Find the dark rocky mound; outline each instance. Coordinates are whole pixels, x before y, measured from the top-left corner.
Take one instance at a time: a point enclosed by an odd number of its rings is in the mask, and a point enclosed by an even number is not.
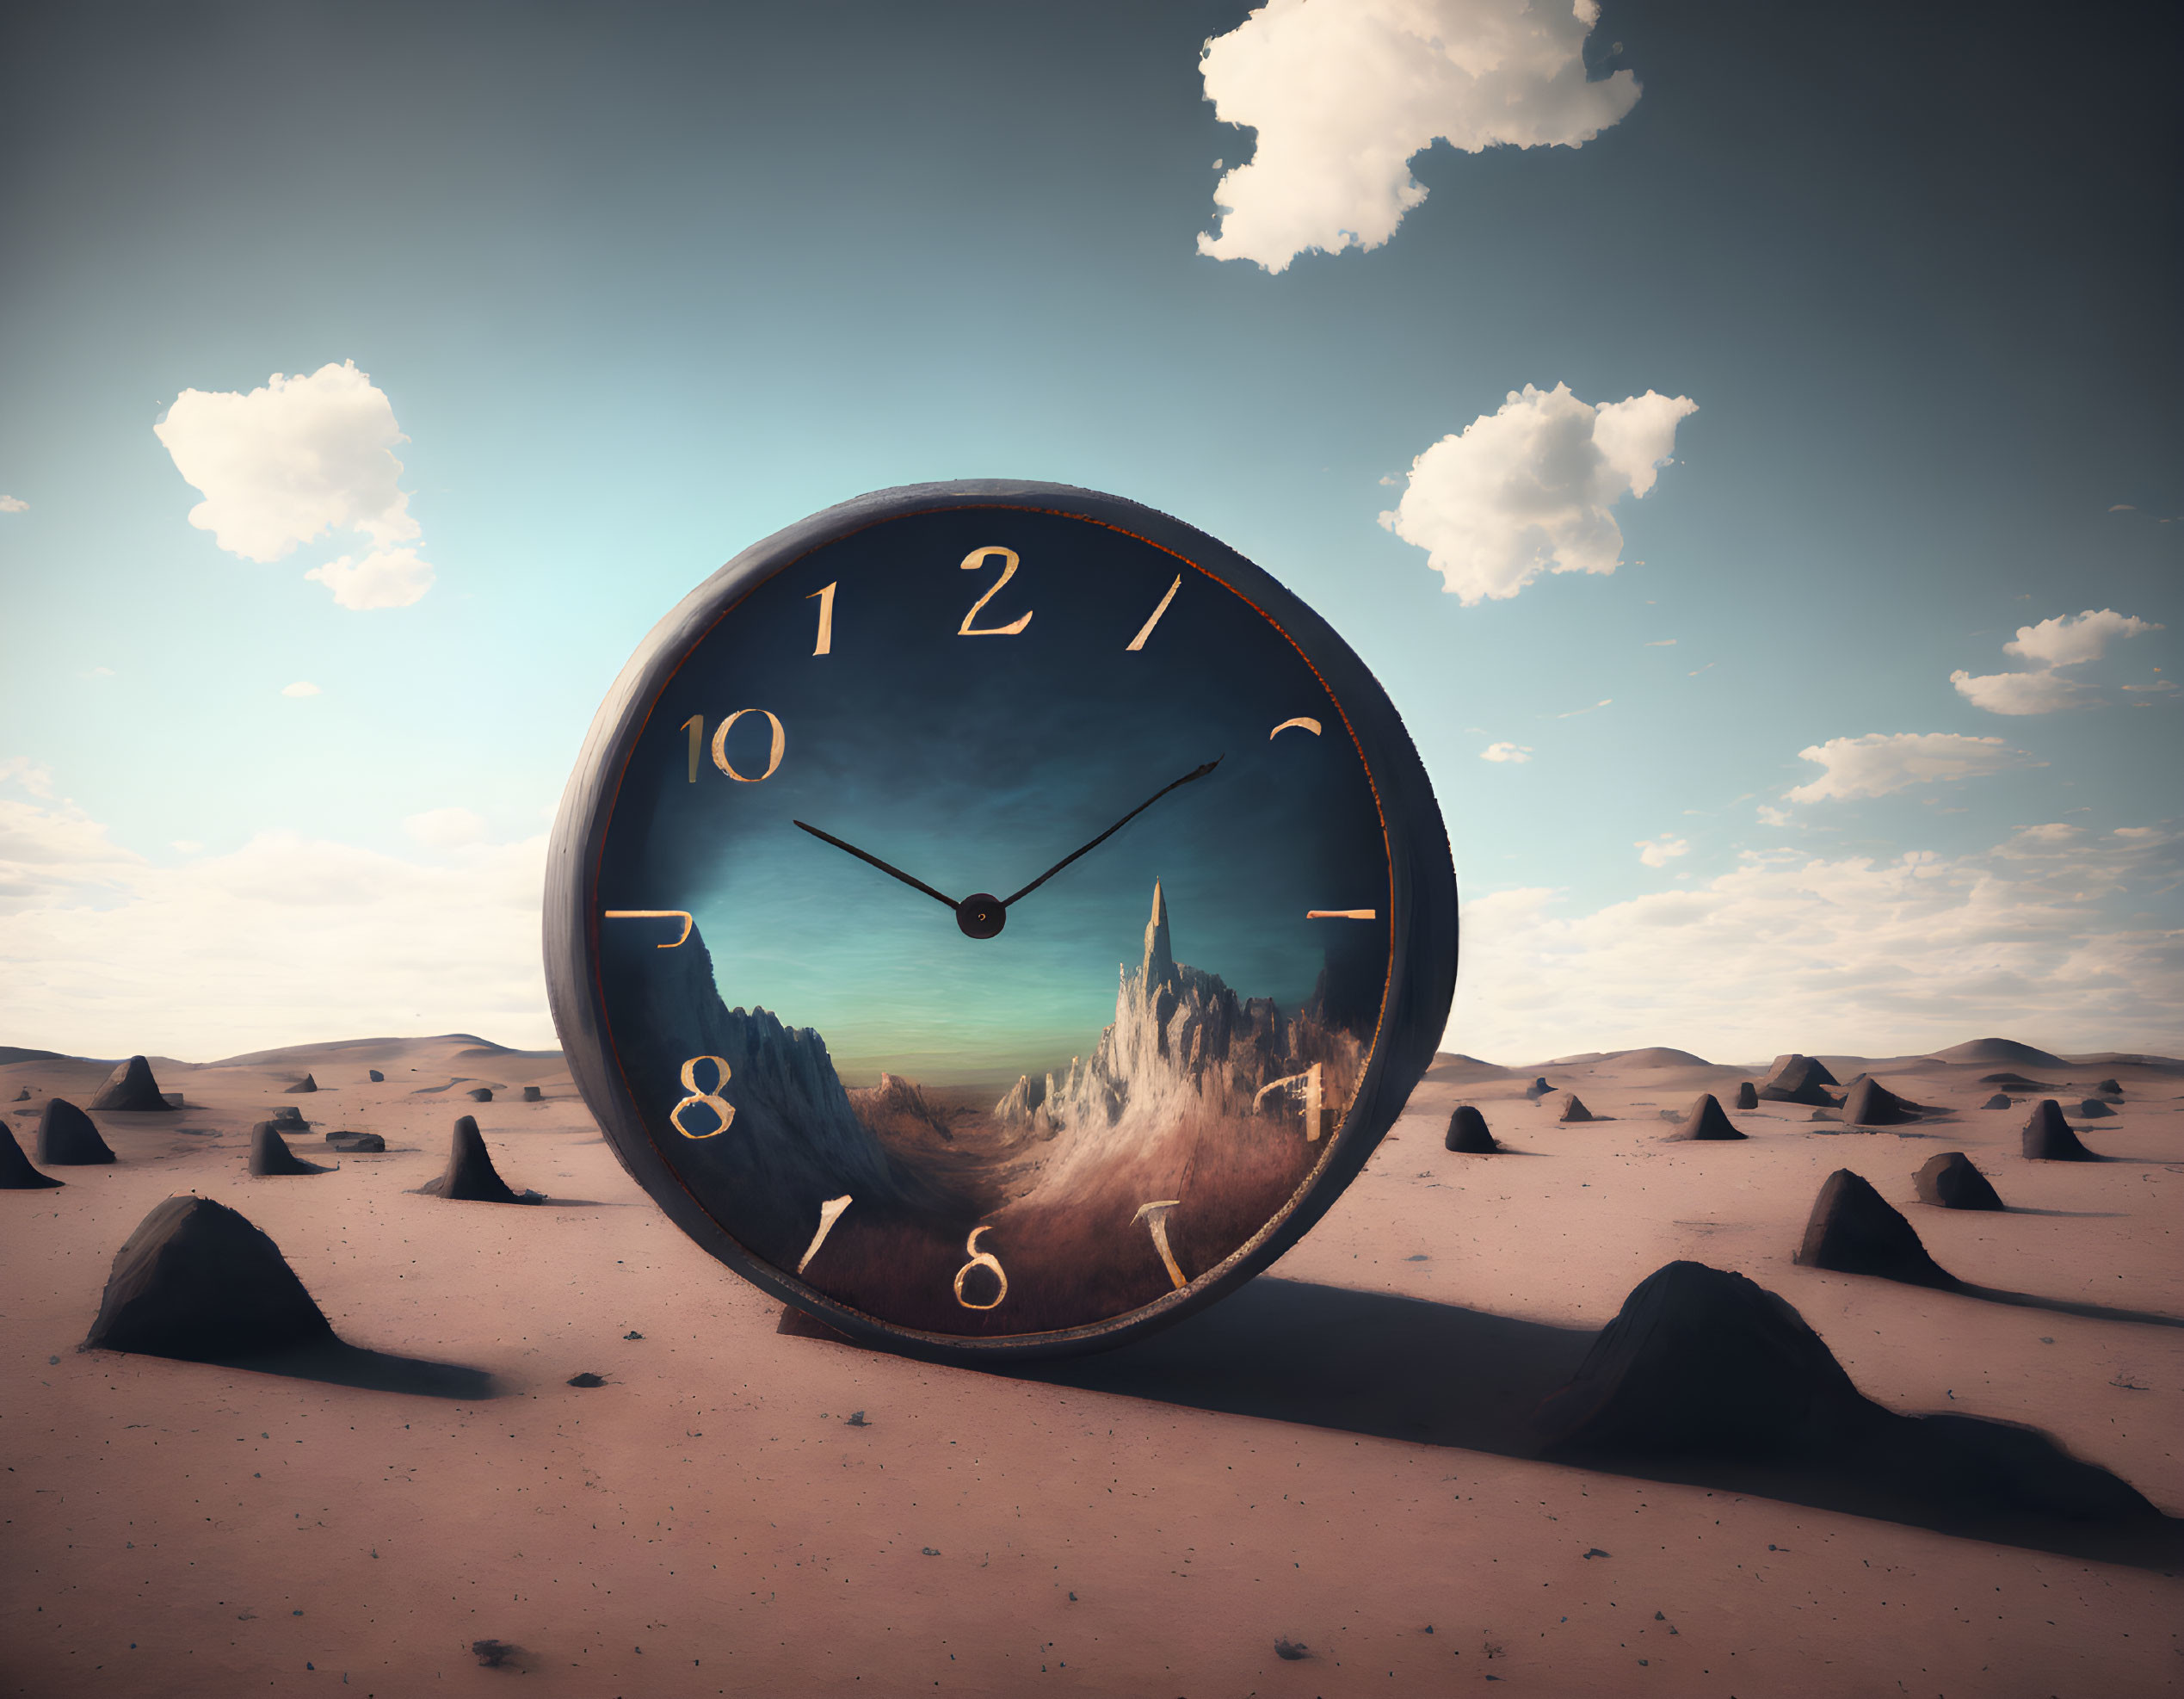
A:
[[[1766,1081],[1757,1088],[1756,1097],[1766,1101],[1800,1103],[1817,1107],[1831,1107],[1839,1101],[1823,1088],[1837,1083],[1823,1065],[1809,1057],[1792,1053],[1779,1058]]]
[[[1824,1344],[1790,1304],[1739,1275],[1680,1261],[1659,1270],[1634,1288],[1566,1387],[1544,1401],[1536,1418],[1550,1454],[1733,1457],[1831,1475],[1862,1494],[1879,1491],[1974,1518],[2028,1515],[2082,1523],[2155,1523],[2160,1511],[2121,1479],[2073,1458],[2039,1431],[1964,1416],[1899,1417],[1863,1397]]]
[[[1714,1095],[1703,1093],[1694,1101],[1677,1129],[1667,1136],[1666,1141],[1700,1141],[1742,1140],[1748,1136],[1731,1123]]]
[[[312,1075],[307,1072],[300,1080],[284,1090],[290,1094],[315,1093],[318,1089]]]
[[[367,1070],[367,1078],[370,1083],[384,1083],[385,1076],[381,1071],[375,1069]]]
[[[1534,1081],[1526,1090],[1524,1094],[1527,1099],[1535,1101],[1549,1093],[1552,1090],[1544,1076],[1535,1077]]]
[[[273,1111],[272,1119],[285,1128],[292,1128],[300,1129],[307,1125],[300,1109],[293,1106],[283,1106]]]
[[[330,1340],[332,1328],[270,1239],[239,1214],[208,1199],[176,1195],[164,1200],[146,1216],[117,1252],[99,1313],[83,1345],[204,1362],[270,1354]]]
[[[332,1171],[323,1165],[307,1162],[295,1157],[286,1144],[276,1124],[269,1119],[255,1124],[248,1161],[248,1171],[251,1176],[262,1177],[323,1174]]]
[[[1962,1152],[1947,1152],[1932,1157],[1918,1170],[1914,1181],[1922,1202],[1953,1209],[2000,1211],[2006,1208],[1990,1182]]]
[[[451,1200],[516,1203],[527,1201],[510,1189],[497,1174],[473,1116],[463,1115],[454,1124],[449,1159],[441,1177],[418,1189],[423,1193]]]
[[[1995,1084],[2018,1090],[2047,1090],[2054,1088],[2012,1072],[2001,1072],[1981,1076],[1977,1083]]]
[[[2098,1081],[2092,1089],[2097,1092],[2119,1097],[2124,1096],[2124,1089],[2113,1077]]]
[[[1756,1109],[1759,1102],[1755,1084],[1749,1081],[1740,1082],[1736,1096],[1734,1106],[1740,1110]]]
[[[2070,1113],[2085,1119],[2113,1117],[2113,1111],[2107,1103],[2096,1098],[2088,1098],[2081,1102]]]
[[[1500,1149],[1481,1113],[1475,1106],[1459,1105],[1452,1114],[1445,1139],[1445,1148],[1451,1152],[1464,1153],[1493,1153]]]
[[[1843,1121],[1853,1125],[1879,1126],[1903,1124],[1916,1121],[1920,1115],[1919,1107],[1891,1092],[1868,1076],[1860,1076],[1849,1088],[1842,1106]]]
[[[65,1183],[39,1171],[22,1151],[11,1129],[0,1121],[0,1189],[40,1189],[62,1186]]]
[[[2052,1099],[2044,1099],[2036,1106],[2021,1134],[2021,1152],[2027,1158],[2047,1160],[2089,1161],[2101,1159],[2080,1141],[2075,1131],[2070,1128],[2058,1103]]]
[[[382,1152],[386,1147],[383,1135],[366,1132],[336,1131],[325,1134],[325,1142],[335,1151],[348,1153]]]
[[[1560,1450],[1749,1455],[1820,1442],[1864,1401],[1826,1346],[1787,1302],[1742,1276],[1688,1260],[1662,1267],[1638,1285],[1594,1344],[1570,1383],[1543,1403],[1538,1422],[1551,1448]]]
[[[470,1100],[479,1103],[489,1103],[493,1101],[494,1093],[488,1088],[478,1087],[471,1089],[466,1095]]]
[[[544,1101],[542,1090],[536,1085],[527,1085],[522,1088],[521,1100],[527,1103],[536,1103]]]
[[[87,1114],[71,1103],[58,1097],[49,1099],[41,1110],[35,1139],[35,1160],[45,1165],[86,1165],[113,1163],[117,1159]]]
[[[1588,1122],[1596,1119],[1574,1092],[1564,1093],[1564,1101],[1556,1118],[1559,1123]]]
[[[174,1108],[162,1093],[145,1057],[138,1054],[116,1066],[88,1106],[95,1110],[167,1111]]]
[[[1877,1276],[1929,1287],[1953,1288],[1959,1283],[1930,1258],[1910,1223],[1860,1177],[1847,1170],[1837,1170],[1823,1183],[1794,1261],[1804,1266]]]
[[[1989,1098],[1982,1106],[1984,1110],[2006,1109],[2011,1106],[2012,1100],[2008,1094],[1998,1092]]]
[[[13,1102],[28,1102],[32,1097],[32,1093],[28,1088],[20,1089]]]

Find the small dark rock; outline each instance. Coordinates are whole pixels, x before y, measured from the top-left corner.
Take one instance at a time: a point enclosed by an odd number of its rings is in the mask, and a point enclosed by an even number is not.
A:
[[[49,1099],[41,1110],[34,1145],[36,1161],[44,1165],[90,1165],[113,1163],[117,1159],[87,1114],[71,1102],[57,1097]]]
[[[455,1121],[447,1165],[440,1177],[419,1189],[423,1193],[451,1200],[516,1203],[526,1201],[512,1191],[497,1172],[474,1118],[466,1115]]]
[[[603,1377],[595,1373],[585,1371],[569,1378],[566,1384],[571,1387],[583,1388],[592,1388],[601,1387],[608,1383]]]
[[[202,1362],[272,1353],[323,1342],[332,1336],[331,1326],[269,1237],[237,1212],[207,1198],[176,1195],[160,1202],[117,1251],[98,1313],[83,1345]]]
[[[1947,1152],[1931,1157],[1919,1170],[1914,1180],[1920,1199],[1928,1204],[1956,1209],[2002,1211],[2005,1207],[1991,1183],[1962,1152]]]
[[[1574,1092],[1563,1094],[1565,1099],[1557,1116],[1559,1123],[1579,1123],[1590,1121],[1596,1119]]]
[[[1274,1650],[1277,1657],[1286,1661],[1295,1661],[1305,1659],[1312,1655],[1306,1645],[1292,1641],[1285,1638],[1275,1640]]]
[[[2011,1107],[2012,1100],[2006,1093],[1997,1092],[1990,1097],[1981,1107],[1986,1110],[2006,1109]]]
[[[632,1330],[623,1336],[626,1340],[642,1340],[645,1336],[639,1331]]]
[[[1524,1095],[1527,1099],[1535,1100],[1548,1094],[1552,1090],[1545,1077],[1535,1077],[1534,1081],[1526,1090]]]
[[[1738,1086],[1734,1103],[1735,1108],[1740,1110],[1755,1109],[1758,1105],[1758,1098],[1755,1084],[1749,1081],[1743,1081]]]
[[[385,1076],[381,1071],[375,1069],[367,1070],[367,1078],[372,1083],[384,1083]]]
[[[491,1639],[481,1639],[472,1642],[471,1649],[479,1665],[490,1668],[500,1668],[519,1650],[515,1645]]]
[[[0,1189],[34,1189],[56,1188],[66,1183],[37,1171],[22,1151],[11,1129],[0,1122]]]
[[[174,1109],[161,1091],[145,1057],[138,1054],[116,1066],[88,1106],[94,1110],[165,1111]]]
[[[327,1134],[325,1141],[333,1150],[346,1153],[370,1153],[383,1152],[386,1148],[384,1136],[376,1134],[363,1132],[335,1132]]]
[[[2037,1104],[2021,1134],[2021,1153],[2027,1158],[2045,1160],[2093,1161],[2101,1159],[2081,1142],[2075,1130],[2070,1128],[2057,1101],[2045,1098]]]
[[[1795,1103],[1817,1107],[1833,1106],[1838,1100],[1823,1088],[1837,1084],[1829,1069],[1813,1059],[1793,1052],[1779,1058],[1766,1080],[1757,1088],[1756,1096],[1765,1101]]]
[[[299,1176],[319,1175],[332,1171],[324,1166],[302,1160],[290,1151],[275,1123],[269,1120],[255,1124],[247,1164],[249,1174],[257,1177]]]
[[[1731,1123],[1713,1095],[1706,1092],[1695,1098],[1675,1132],[1668,1136],[1668,1141],[1716,1141],[1744,1140],[1748,1136]]]
[[[1894,1094],[1867,1076],[1860,1076],[1849,1088],[1842,1107],[1842,1119],[1848,1123],[1861,1126],[1884,1126],[1906,1123],[1919,1119],[1918,1107]]]
[[[536,1103],[544,1101],[542,1090],[536,1085],[527,1085],[522,1088],[521,1100],[527,1103]]]
[[[1930,1258],[1911,1225],[1862,1177],[1846,1169],[1831,1173],[1820,1189],[1795,1260],[1799,1265],[1877,1276],[1931,1287],[1949,1288],[1958,1283]]]
[[[2098,1092],[2120,1097],[2124,1094],[2124,1089],[2116,1078],[2109,1078],[2098,1081],[2092,1089]]]
[[[1482,1114],[1475,1106],[1459,1105],[1452,1114],[1445,1138],[1445,1149],[1459,1153],[1494,1153],[1499,1147],[1490,1131]]]
[[[2113,1117],[2113,1111],[2106,1102],[2097,1098],[2088,1098],[2082,1101],[2071,1113],[2084,1119]]]
[[[862,1409],[851,1413],[845,1420],[847,1425],[861,1428],[872,1425],[867,1420]]]
[[[301,1079],[286,1089],[289,1094],[303,1094],[314,1093],[318,1090],[314,1077],[307,1072]]]
[[[471,1089],[466,1095],[470,1100],[479,1103],[489,1103],[492,1101],[494,1094],[490,1088],[478,1087]]]
[[[272,1119],[285,1128],[301,1128],[307,1125],[300,1109],[294,1106],[282,1106],[273,1110]]]

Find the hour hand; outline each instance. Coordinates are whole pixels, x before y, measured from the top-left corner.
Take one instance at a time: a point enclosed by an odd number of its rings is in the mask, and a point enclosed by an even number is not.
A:
[[[799,820],[792,820],[795,826],[862,861],[940,902],[953,911],[959,909],[961,905],[953,899],[862,850],[828,833]]]

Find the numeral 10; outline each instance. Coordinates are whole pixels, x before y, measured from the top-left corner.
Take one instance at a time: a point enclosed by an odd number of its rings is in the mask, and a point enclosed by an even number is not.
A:
[[[710,742],[713,763],[729,778],[743,783],[757,783],[771,777],[780,766],[786,751],[786,732],[782,720],[770,710],[749,707],[734,711],[719,722]],[[728,756],[726,744],[730,731],[739,720],[750,714],[762,714],[771,728],[770,754],[763,770],[755,775],[746,774],[735,768]],[[703,714],[694,714],[682,725],[688,738],[687,769],[688,782],[695,783],[706,744]]]

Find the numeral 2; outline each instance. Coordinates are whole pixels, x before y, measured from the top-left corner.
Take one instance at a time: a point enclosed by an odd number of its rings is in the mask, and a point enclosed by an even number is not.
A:
[[[1005,564],[999,579],[972,604],[959,628],[959,636],[1020,634],[1031,621],[1033,613],[1027,611],[1011,624],[981,627],[973,624],[978,614],[1013,577],[1020,563],[1016,552],[999,546],[988,546],[974,550],[960,562],[961,570],[978,571],[989,555],[1001,557]]]

